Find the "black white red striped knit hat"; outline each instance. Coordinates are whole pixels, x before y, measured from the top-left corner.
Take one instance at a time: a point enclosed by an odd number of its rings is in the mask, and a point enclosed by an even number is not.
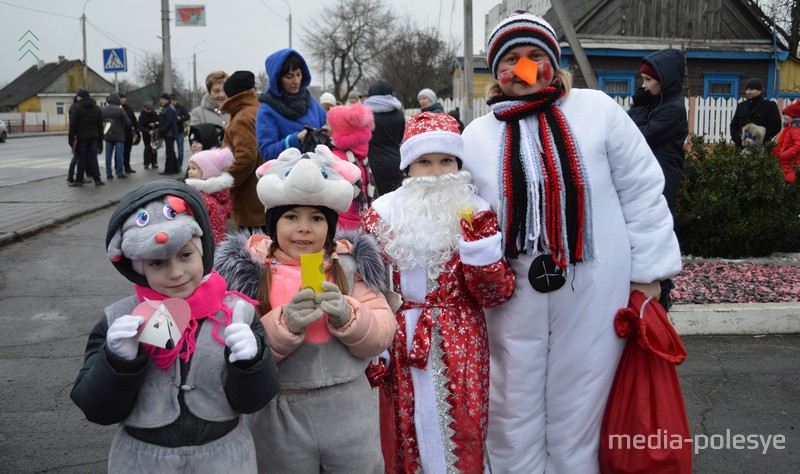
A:
[[[513,14],[500,22],[492,32],[487,43],[487,58],[493,77],[497,78],[497,65],[504,54],[515,47],[522,45],[531,45],[540,48],[549,56],[554,70],[558,70],[561,52],[557,36],[553,28],[541,17],[528,12],[521,12]]]

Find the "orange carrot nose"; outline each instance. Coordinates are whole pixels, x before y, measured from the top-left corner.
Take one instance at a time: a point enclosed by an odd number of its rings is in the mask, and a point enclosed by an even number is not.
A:
[[[155,238],[156,242],[160,244],[164,244],[168,242],[169,239],[167,234],[162,232],[160,232],[156,234]]]
[[[513,71],[515,75],[523,80],[530,85],[534,85],[536,83],[538,71],[538,63],[524,57],[520,57]]]

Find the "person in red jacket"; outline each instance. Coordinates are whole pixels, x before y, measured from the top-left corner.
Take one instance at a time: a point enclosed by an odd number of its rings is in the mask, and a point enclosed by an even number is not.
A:
[[[800,102],[796,102],[784,108],[782,114],[784,122],[784,127],[778,135],[777,144],[772,151],[773,155],[777,156],[783,170],[785,179],[787,183],[793,183],[796,179],[796,167],[800,167]]]
[[[370,142],[375,124],[371,109],[359,103],[346,106],[336,107],[329,110],[327,117],[335,149],[331,150],[334,155],[359,167],[361,174],[359,193],[348,210],[340,214],[338,225],[339,229],[357,229],[361,226],[362,216],[370,206],[375,197],[375,187],[367,157]]]
[[[225,170],[233,164],[234,158],[229,147],[201,151],[195,154],[189,159],[188,176],[185,183],[199,191],[205,201],[211,222],[215,246],[225,239],[227,232],[227,220],[231,214],[232,205],[230,190],[234,183],[234,177]]]

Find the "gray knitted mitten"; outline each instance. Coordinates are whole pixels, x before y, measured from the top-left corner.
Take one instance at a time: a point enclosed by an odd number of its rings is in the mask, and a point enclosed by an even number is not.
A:
[[[285,323],[290,331],[295,334],[301,334],[308,325],[320,318],[323,314],[323,310],[318,308],[314,300],[314,291],[310,288],[305,288],[294,295],[288,304],[284,306],[283,314]]]
[[[328,314],[328,321],[337,329],[342,327],[350,321],[351,317],[351,308],[343,296],[338,286],[333,283],[325,281],[321,283],[324,292],[316,294],[314,299],[321,309]]]

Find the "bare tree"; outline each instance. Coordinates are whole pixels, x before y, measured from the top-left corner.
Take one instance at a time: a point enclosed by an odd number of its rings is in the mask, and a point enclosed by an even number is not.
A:
[[[162,55],[147,51],[143,58],[137,60],[137,78],[141,84],[145,85],[156,84],[160,86],[163,82],[164,65],[161,56]],[[174,90],[182,90],[186,89],[184,79],[173,66],[172,71],[172,82]]]
[[[767,19],[771,21],[775,26],[777,32],[786,44],[791,55],[797,58],[800,53],[798,49],[800,41],[800,0],[754,0],[754,2],[762,11]]]
[[[457,47],[441,38],[436,30],[420,28],[406,16],[396,35],[386,44],[378,58],[378,71],[380,78],[390,79],[396,97],[403,103],[404,107],[418,107],[417,94],[422,88],[429,88],[435,91],[438,96],[446,97],[452,95],[452,69]]]
[[[255,87],[259,94],[265,91],[269,83],[269,79],[265,71],[262,70],[257,73],[255,79]]]
[[[375,72],[375,59],[387,45],[393,29],[395,18],[394,14],[383,0],[339,0],[328,4],[319,12],[309,18],[314,18],[313,24],[304,27],[304,36],[303,41],[316,65],[332,77],[334,95],[341,100],[368,75]],[[319,21],[320,17],[326,21]]]

